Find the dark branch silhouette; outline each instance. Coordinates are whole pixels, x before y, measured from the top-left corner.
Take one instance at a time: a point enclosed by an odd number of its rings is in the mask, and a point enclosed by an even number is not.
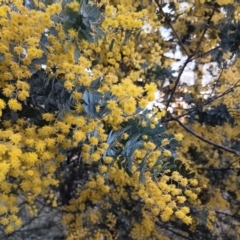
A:
[[[221,149],[228,152],[232,153],[238,156],[240,156],[240,152],[239,152],[235,150],[224,146],[219,144],[217,144],[199,135],[192,130],[186,126],[177,118],[172,117],[171,119],[172,121],[176,121],[181,127],[189,133],[191,134],[202,141],[219,149]]]

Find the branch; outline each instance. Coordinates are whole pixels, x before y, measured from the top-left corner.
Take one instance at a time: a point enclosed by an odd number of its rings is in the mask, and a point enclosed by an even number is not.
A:
[[[202,141],[219,149],[221,149],[228,152],[232,153],[238,156],[240,156],[240,152],[239,152],[235,150],[224,146],[219,144],[217,144],[209,140],[208,140],[201,136],[196,133],[186,126],[177,118],[172,117],[171,119],[172,121],[176,121],[182,128],[189,133]]]
[[[240,82],[240,79],[235,85],[227,90],[221,94],[215,97],[214,97],[206,102],[206,103],[203,104],[203,106],[208,105],[210,103],[211,103],[217,99],[226,95],[229,93],[233,92],[235,90],[233,89],[240,86],[240,85],[236,84],[239,82]]]
[[[178,232],[171,229],[170,226],[164,226],[166,225],[159,223],[161,222],[156,222],[157,225],[161,228],[163,228],[172,233],[180,237],[185,239],[189,240],[191,239],[187,237]]]
[[[213,85],[212,90],[209,96],[209,98],[212,98],[213,93],[221,77],[223,72],[223,68],[222,68],[219,75],[217,79]]]
[[[218,214],[222,214],[236,219],[240,220],[240,217],[236,216],[223,212],[219,211],[214,211]]]
[[[196,54],[199,50],[201,43],[205,35],[208,28],[207,27],[206,25],[206,27],[203,32],[202,35],[199,40],[196,48],[194,52],[191,56],[193,57],[195,54],[196,56]],[[208,26],[209,25],[214,14],[215,10],[215,9],[214,7],[211,13],[207,22],[207,24]]]
[[[240,84],[238,84],[240,81],[239,79],[232,87],[228,89],[224,92],[223,93],[208,100],[200,106],[205,106],[213,102],[217,99],[222,97],[234,91],[235,88],[240,87]],[[182,114],[176,117],[177,119],[178,117],[178,119],[188,115],[193,112],[196,111],[196,107],[195,107],[191,109],[185,113]],[[164,121],[166,122],[172,121],[172,118],[169,118]]]
[[[206,27],[203,32],[202,34],[195,50],[191,55],[188,55],[188,57],[185,62],[179,73],[173,88],[172,90],[169,98],[166,105],[166,112],[172,100],[173,96],[174,95],[178,85],[180,81],[180,79],[188,63],[192,61],[192,58],[196,55],[199,50],[201,43],[207,30],[207,27]],[[215,9],[214,8],[207,22],[208,26],[209,25],[214,14]],[[161,4],[157,3],[160,9],[160,5]],[[180,43],[182,46],[181,40]]]
[[[174,86],[172,90],[169,98],[166,105],[166,112],[170,104],[174,94],[175,94],[175,92],[180,81],[180,79],[188,63],[191,62],[191,56],[188,56],[188,57],[184,63],[183,67],[181,69],[175,82]]]
[[[206,52],[200,54],[195,57],[192,58],[192,60],[195,60],[199,58],[202,58],[207,55],[216,50],[220,48],[220,46],[216,46],[218,47],[215,47],[211,49]]]
[[[240,167],[237,168],[237,167],[232,168],[234,167],[224,168],[212,168],[203,167],[199,168],[196,168],[200,170],[216,171],[229,171],[236,170],[240,170]]]
[[[178,41],[180,44],[180,45],[183,49],[186,55],[189,56],[188,51],[186,49],[179,36],[177,33],[169,20],[168,15],[167,17],[165,13],[162,9],[161,5],[158,0],[155,0],[155,2],[157,5],[159,9],[165,18],[165,22],[169,25],[174,34],[178,40]]]
[[[182,74],[187,65],[191,60],[191,58],[188,53],[188,52],[185,47],[177,33],[171,23],[168,19],[168,18],[165,13],[162,9],[162,8],[158,0],[155,0],[155,2],[157,5],[159,9],[159,11],[161,11],[166,20],[167,24],[169,25],[173,32],[176,37],[177,38],[180,45],[183,49],[185,53],[188,57],[183,66],[177,78],[174,86],[172,90],[169,98],[166,105],[166,112],[168,108],[175,92],[179,82]]]

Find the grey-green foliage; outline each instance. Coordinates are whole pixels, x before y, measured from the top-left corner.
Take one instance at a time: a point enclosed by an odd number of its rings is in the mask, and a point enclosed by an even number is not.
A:
[[[91,91],[85,90],[83,97],[84,102],[83,105],[85,112],[92,118],[101,118],[110,111],[106,108],[107,101],[110,100],[111,96],[110,94],[106,94],[104,95],[100,93],[95,91]],[[96,109],[99,108],[98,110]]]
[[[174,82],[176,77],[174,77],[174,75],[175,71],[170,69],[171,68],[166,68],[159,65],[155,63],[153,67],[149,68],[147,67],[149,67],[147,63],[143,63],[145,64],[142,64],[142,67],[145,71],[146,78],[150,80],[150,79],[154,79],[154,81],[158,82],[160,79],[161,83],[161,88],[164,85],[165,81],[165,79],[167,79],[171,82]]]
[[[66,32],[70,29],[74,29],[78,32],[78,36],[80,40],[82,39],[86,40],[90,42],[94,42],[103,37],[104,36],[104,32],[102,30],[100,26],[102,21],[103,21],[103,16],[99,8],[95,5],[89,4],[88,1],[82,1],[80,5],[80,8],[78,12],[76,12],[71,9],[67,7],[63,14],[63,18],[67,20],[63,23],[64,29]]]

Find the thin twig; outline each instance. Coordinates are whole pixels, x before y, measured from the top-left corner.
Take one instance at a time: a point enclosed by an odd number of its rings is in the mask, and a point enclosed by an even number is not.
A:
[[[170,104],[174,95],[178,85],[180,81],[180,79],[188,63],[192,61],[192,57],[196,55],[198,52],[202,41],[207,30],[207,27],[206,27],[203,32],[202,34],[195,50],[190,56],[189,54],[184,64],[179,73],[173,88],[172,90],[169,98],[166,105],[166,111],[167,111]],[[207,22],[207,24],[210,24],[212,18],[214,14],[215,9],[214,8]],[[160,5],[159,6],[160,8]]]
[[[209,50],[208,51],[196,56],[197,57],[193,57],[192,60],[195,60],[199,58],[203,58],[205,56],[209,54],[213,51],[215,51],[215,50],[220,48],[220,46],[218,46]]]
[[[218,214],[221,214],[234,218],[239,220],[240,218],[240,217],[236,216],[223,212],[219,211],[214,211]]]
[[[170,228],[170,226],[166,226],[165,224],[161,224],[160,222],[156,222],[157,225],[161,228],[163,228],[179,237],[189,240],[191,239],[187,237],[178,232],[177,232]]]
[[[202,34],[199,40],[196,48],[193,54],[192,53],[192,57],[198,53],[200,47],[204,37],[208,28],[208,26],[210,23],[215,11],[215,9],[214,7],[211,13],[207,22],[207,25],[205,29],[204,29]]]
[[[159,9],[165,18],[165,20],[170,27],[174,34],[178,40],[178,41],[180,44],[180,45],[183,49],[186,55],[189,56],[188,52],[185,47],[176,31],[169,20],[168,15],[167,17],[165,13],[162,9],[161,5],[158,0],[155,0],[155,2],[157,5]]]
[[[226,90],[226,91],[221,94],[217,96],[212,98],[212,99],[209,100],[205,103],[202,105],[204,106],[210,103],[211,103],[217,99],[226,95],[229,93],[233,92],[235,88],[239,87],[240,85],[238,84],[240,81],[239,79],[232,87]]]
[[[235,170],[240,170],[240,167],[236,168],[237,167],[233,168],[234,167],[226,168],[210,168],[204,167],[206,168],[202,167],[200,168],[196,168],[200,170],[216,171],[228,171],[232,170],[230,171]]]
[[[240,152],[239,152],[235,150],[224,146],[219,144],[217,144],[209,140],[208,140],[201,136],[196,133],[192,130],[186,126],[177,118],[172,117],[171,121],[176,121],[181,127],[189,133],[202,141],[219,149],[221,149],[228,152],[232,153],[238,156],[240,156]]]
[[[209,96],[209,98],[211,98],[216,87],[218,82],[219,82],[219,81],[221,77],[223,72],[223,67],[220,72],[219,76],[215,83],[213,85],[212,90]]]
[[[235,84],[232,87],[228,89],[224,92],[223,93],[208,100],[200,106],[205,106],[213,102],[217,99],[222,97],[234,91],[235,88],[240,87],[240,84],[238,84],[240,81],[239,79],[236,84],[235,82]],[[182,114],[176,117],[177,118],[179,119],[190,114],[195,111],[196,111],[196,107],[195,107],[191,109],[185,113]],[[172,121],[172,118],[168,118],[167,120],[166,118],[164,122],[167,122]]]
[[[181,69],[175,82],[174,86],[172,90],[169,98],[166,105],[166,111],[167,111],[170,104],[172,100],[173,96],[174,95],[178,85],[180,81],[180,79],[188,63],[191,62],[191,56],[188,56],[188,57],[184,63],[183,67]]]

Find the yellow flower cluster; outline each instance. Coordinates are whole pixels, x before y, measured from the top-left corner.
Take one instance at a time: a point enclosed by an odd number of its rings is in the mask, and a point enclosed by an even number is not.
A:
[[[206,225],[209,230],[213,230],[214,228],[214,224],[215,224],[217,220],[215,211],[211,210],[208,210],[207,220]]]
[[[129,14],[129,12],[127,11],[123,11],[124,6],[119,4],[117,8],[116,8],[110,5],[106,5],[106,17],[107,17],[102,24],[103,29],[106,30],[110,31],[116,28],[121,27],[127,30],[138,29],[142,27],[143,25],[143,21],[147,13],[147,10],[145,9],[136,13]]]
[[[61,4],[57,3],[55,3],[50,5],[45,9],[47,10],[45,10],[47,14],[51,16],[51,15],[60,14],[61,10],[62,12],[62,8]]]
[[[60,153],[59,148],[63,152],[81,144],[81,159],[84,165],[98,169],[98,173],[89,176],[88,180],[79,188],[78,197],[71,200],[69,206],[64,206],[63,210],[68,212],[63,216],[63,223],[67,225],[69,233],[69,239],[92,239],[111,238],[111,231],[94,231],[95,226],[106,223],[107,228],[114,228],[118,220],[118,215],[111,211],[113,206],[118,206],[121,213],[131,216],[131,211],[121,205],[123,201],[129,204],[135,201],[141,205],[142,219],[138,222],[134,220],[130,223],[132,227],[129,237],[150,239],[157,234],[155,224],[159,218],[163,221],[167,221],[175,215],[185,223],[190,224],[192,218],[188,215],[189,209],[183,205],[189,200],[196,200],[197,196],[194,191],[198,183],[195,179],[186,179],[177,172],[165,172],[156,179],[152,178],[149,170],[153,167],[161,155],[164,160],[173,155],[171,151],[163,148],[171,142],[167,139],[163,139],[158,148],[146,135],[143,136],[144,144],[134,152],[133,161],[133,178],[128,177],[124,170],[117,167],[115,162],[120,159],[105,155],[109,147],[107,142],[109,129],[120,129],[124,121],[130,118],[138,117],[136,113],[139,108],[144,110],[150,101],[154,101],[158,85],[147,79],[141,66],[146,60],[151,64],[160,61],[161,45],[158,41],[159,36],[144,39],[140,34],[143,24],[152,20],[153,8],[145,9],[133,13],[127,1],[120,1],[125,4],[116,6],[106,5],[106,18],[101,25],[108,35],[94,44],[84,41],[72,41],[76,36],[76,32],[72,29],[65,33],[61,24],[55,23],[51,20],[53,15],[59,15],[62,10],[61,4],[56,3],[46,6],[42,3],[38,4],[41,10],[30,10],[22,5],[22,1],[16,0],[14,4],[17,11],[6,5],[0,7],[1,42],[0,52],[4,57],[4,61],[0,61],[1,80],[0,87],[5,98],[0,100],[0,117],[6,108],[19,113],[24,107],[24,103],[30,95],[30,84],[26,82],[32,75],[30,68],[41,69],[41,65],[34,65],[32,61],[43,57],[47,59],[45,72],[50,77],[58,78],[60,75],[65,89],[71,93],[75,102],[69,113],[64,112],[61,118],[57,112],[46,112],[41,115],[48,125],[38,126],[25,117],[12,122],[1,118],[3,127],[0,131],[0,203],[0,224],[4,226],[6,233],[10,233],[22,224],[18,216],[18,197],[15,186],[19,186],[20,194],[27,203],[27,207],[31,216],[37,215],[38,209],[35,201],[38,196],[43,196],[52,207],[58,207],[57,199],[51,187],[59,184],[55,174],[60,164],[66,160],[66,156]],[[93,118],[87,115],[82,101],[83,93],[78,91],[79,87],[83,87],[89,90],[92,82],[100,76],[104,76],[100,86],[96,91],[104,95],[109,92],[113,98],[106,103],[109,111],[101,119]],[[153,109],[148,122],[141,120],[141,126],[149,126],[154,129],[162,117],[166,115],[166,110]],[[48,34],[49,43],[44,52],[41,47],[40,40],[45,31],[53,27],[57,30],[57,35]],[[146,182],[140,186],[139,181],[140,174],[137,170],[138,165],[146,156],[146,171],[142,173]],[[77,1],[73,1],[67,7],[78,13],[80,6]],[[180,134],[175,134],[174,138],[179,142],[184,137]],[[99,58],[99,64],[93,69],[92,62]],[[126,140],[130,137],[124,133],[120,138]],[[80,57],[75,59],[76,51],[80,52]],[[99,102],[95,107],[99,111],[101,106]],[[92,68],[91,73],[87,72],[87,68]],[[162,166],[158,165],[155,169],[160,170]],[[123,146],[118,142],[118,148]],[[88,202],[94,203],[89,207]],[[51,70],[56,66],[56,71]],[[14,183],[9,179],[15,179]],[[80,210],[81,215],[77,214]]]
[[[186,194],[184,197],[183,191],[184,187],[187,187],[187,179],[183,178],[179,173],[173,172],[171,176],[164,175],[157,184],[155,181],[150,180],[146,184],[146,189],[149,189],[149,195],[146,195],[141,189],[139,193],[142,198],[146,199],[146,203],[152,213],[158,215],[161,211],[161,217],[162,221],[168,221],[173,214],[179,217],[184,222],[187,224],[191,224],[191,217],[186,216],[190,208],[184,207],[178,210],[178,205],[182,205],[186,200]],[[176,185],[167,183],[171,180],[178,181],[181,187],[177,187]],[[181,215],[183,209],[185,211],[185,216]],[[154,192],[154,198],[152,196]]]
[[[19,12],[10,11],[10,7],[6,6],[0,6],[1,19],[0,20],[2,28],[1,43],[1,54],[5,55],[5,60],[0,63],[1,72],[2,76],[1,81],[1,86],[3,93],[6,97],[12,97],[15,92],[18,98],[13,98],[6,102],[0,99],[0,117],[2,114],[2,110],[7,106],[14,111],[18,111],[22,109],[21,101],[24,101],[29,95],[29,85],[20,79],[29,78],[31,75],[27,67],[33,58],[38,58],[42,56],[42,52],[36,47],[44,30],[52,25],[52,23],[49,17],[46,13],[40,13],[37,17],[33,11],[28,11],[25,7],[21,6],[21,1],[14,1],[14,4],[19,7]],[[12,56],[23,54],[23,49],[28,53],[22,60],[22,64],[18,64],[12,60]],[[19,136],[13,135],[10,140],[14,145],[20,141]],[[16,85],[9,84],[9,80],[18,79]],[[14,48],[12,54],[7,50],[11,48],[10,47],[10,41]],[[7,17],[7,11],[8,13],[10,17]],[[39,31],[35,31],[36,27]],[[18,27],[16,32],[16,26]]]
[[[59,154],[56,160],[54,160],[57,153],[56,145],[54,135],[57,132],[51,127],[44,127],[37,129],[34,127],[25,128],[26,121],[18,119],[18,125],[11,125],[4,130],[0,130],[0,163],[1,171],[0,175],[1,203],[2,210],[4,208],[5,213],[9,213],[7,217],[1,219],[0,223],[5,226],[6,233],[11,233],[17,227],[21,226],[21,221],[19,218],[13,219],[13,214],[18,214],[18,195],[10,194],[15,188],[16,184],[20,187],[22,196],[32,207],[34,204],[35,198],[40,195],[44,196],[48,196],[48,187],[52,185],[57,185],[58,181],[54,179],[52,174],[57,170],[57,159],[61,160],[61,155]],[[14,182],[9,182],[9,177],[17,180]],[[37,210],[35,206],[35,214]],[[55,206],[56,204],[56,198],[55,200]],[[7,121],[5,125],[7,126]]]
[[[76,12],[78,12],[80,5],[77,1],[75,1],[71,2],[71,3],[67,5],[70,9]]]
[[[64,207],[64,210],[73,213],[64,216],[63,221],[76,230],[72,231],[79,237],[86,238],[91,236],[91,231],[84,231],[84,227],[83,223],[90,222],[93,230],[98,224],[103,223],[108,227],[113,228],[120,217],[114,214],[111,209],[114,203],[115,207],[119,205],[119,211],[126,215],[131,213],[121,205],[122,201],[129,204],[134,201],[139,202],[143,202],[144,206],[142,208],[141,219],[131,222],[132,226],[129,235],[134,238],[141,239],[146,237],[151,238],[156,235],[156,227],[155,225],[160,217],[162,221],[169,221],[170,218],[175,216],[180,219],[186,224],[191,224],[193,219],[189,215],[190,209],[183,204],[187,201],[188,196],[184,195],[184,188],[188,188],[188,181],[177,172],[174,172],[169,176],[165,174],[157,180],[158,179],[152,179],[148,172],[143,173],[147,181],[143,184],[138,184],[139,173],[135,173],[132,177],[127,176],[126,172],[115,165],[108,170],[109,175],[105,175],[105,179],[100,175],[91,178],[79,192],[79,197],[68,206]],[[89,212],[88,201],[91,201],[97,208]],[[75,215],[76,209],[80,209],[82,215]],[[178,182],[178,184],[169,184],[170,181]],[[164,235],[158,232],[159,236],[163,237]],[[106,232],[102,235],[106,236]],[[92,215],[93,211],[95,215]],[[77,234],[77,228],[79,231]]]
[[[192,218],[186,215],[190,212],[188,211],[190,211],[188,207],[182,207],[182,208],[175,212],[175,215],[185,223],[187,224],[191,224],[192,222]]]
[[[216,2],[220,5],[224,5],[234,3],[234,1],[232,0],[217,0]]]

